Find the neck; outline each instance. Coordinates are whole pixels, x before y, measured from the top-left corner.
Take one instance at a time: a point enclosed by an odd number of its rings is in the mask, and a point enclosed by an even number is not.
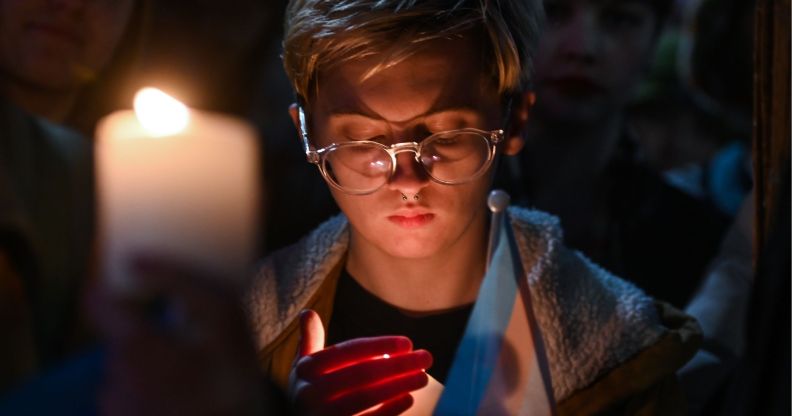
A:
[[[448,248],[428,257],[415,259],[394,257],[370,244],[352,229],[347,267],[350,274],[366,289],[384,301],[404,310],[421,313],[431,313],[450,309],[475,302],[485,270],[485,253],[487,245],[486,237],[487,215],[482,215],[471,224],[469,232]]]
[[[525,176],[531,183],[531,189],[538,193],[555,192],[567,192],[570,186],[589,186],[598,179],[613,156],[620,138],[623,120],[620,114],[615,115],[594,122],[577,124],[549,121],[540,117],[534,119],[529,123],[526,134],[528,138],[524,153],[527,171]]]
[[[63,123],[70,114],[75,104],[77,96],[77,91],[66,91],[47,89],[16,82],[5,82],[0,85],[1,92],[8,100],[29,113],[46,119],[55,123]]]
[[[607,223],[607,195],[602,187],[604,170],[616,151],[622,127],[622,118],[617,116],[600,122],[581,125],[547,123],[540,119],[532,121],[528,131],[529,144],[525,150],[525,169],[523,176],[527,183],[528,195],[531,205],[560,217],[563,224],[567,241],[582,249],[596,246],[604,236],[602,225]]]

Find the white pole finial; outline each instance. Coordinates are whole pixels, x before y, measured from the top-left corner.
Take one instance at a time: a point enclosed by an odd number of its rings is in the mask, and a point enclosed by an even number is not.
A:
[[[488,197],[488,206],[490,210],[494,213],[500,212],[507,208],[510,202],[510,197],[505,191],[498,189],[491,191]]]
[[[486,268],[489,268],[492,257],[497,246],[499,233],[504,212],[508,206],[510,201],[510,196],[503,190],[496,189],[490,192],[487,203],[492,213],[490,227],[489,240],[486,261]]]

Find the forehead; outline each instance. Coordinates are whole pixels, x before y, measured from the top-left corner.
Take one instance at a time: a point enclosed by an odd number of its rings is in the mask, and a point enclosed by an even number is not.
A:
[[[406,58],[395,63],[388,61],[389,57],[383,54],[373,55],[363,59],[339,64],[326,71],[320,72],[315,101],[317,109],[329,114],[346,113],[359,113],[396,122],[403,122],[438,109],[456,107],[477,107],[485,97],[497,96],[497,87],[487,74],[487,66],[483,59],[478,39],[469,37],[458,37],[453,39],[440,39],[427,42]]]

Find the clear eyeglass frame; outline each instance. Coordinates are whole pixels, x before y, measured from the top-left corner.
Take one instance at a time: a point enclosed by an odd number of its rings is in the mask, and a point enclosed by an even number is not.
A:
[[[298,115],[300,126],[300,133],[307,161],[312,164],[316,165],[325,180],[333,187],[348,194],[357,195],[365,195],[373,193],[389,182],[391,177],[395,174],[397,166],[396,156],[400,153],[407,152],[413,152],[417,163],[422,167],[430,179],[440,184],[455,185],[472,181],[484,174],[491,165],[496,153],[497,145],[505,139],[505,133],[503,129],[499,129],[488,131],[470,128],[437,132],[425,138],[420,142],[400,142],[388,145],[373,141],[358,141],[339,143],[333,143],[318,150],[311,144],[307,130],[307,123],[305,113],[302,106],[298,106]],[[443,180],[435,177],[425,166],[421,160],[421,153],[424,143],[433,138],[457,132],[462,133],[475,133],[486,139],[489,147],[486,159],[480,168],[472,175],[456,180]],[[327,156],[337,149],[349,145],[358,145],[365,144],[377,146],[389,154],[391,161],[390,171],[383,183],[375,188],[361,191],[351,190],[339,184],[329,175],[325,166]]]

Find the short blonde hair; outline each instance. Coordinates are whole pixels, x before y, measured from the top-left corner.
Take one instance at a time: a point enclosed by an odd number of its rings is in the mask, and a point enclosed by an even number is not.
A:
[[[339,64],[375,55],[382,55],[382,61],[368,72],[367,76],[404,60],[428,41],[443,38],[451,38],[468,33],[481,33],[486,57],[481,69],[492,76],[501,94],[513,93],[528,88],[535,47],[544,14],[540,0],[291,0],[286,11],[282,62],[299,100],[308,101],[316,94],[318,74]]]

